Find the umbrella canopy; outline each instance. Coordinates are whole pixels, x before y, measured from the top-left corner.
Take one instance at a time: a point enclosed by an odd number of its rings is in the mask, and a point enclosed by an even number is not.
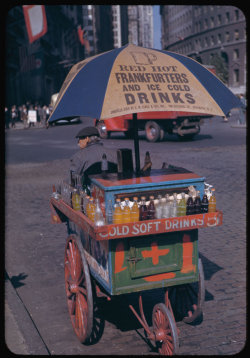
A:
[[[180,111],[222,116],[226,115],[232,108],[241,106],[241,102],[221,81],[202,65],[188,57],[171,52],[141,47],[130,44],[86,59],[74,65],[65,79],[48,122],[52,122],[64,117],[85,116],[100,119],[105,119],[133,113],[134,141],[136,168],[136,174],[140,173],[140,161],[137,122],[137,113],[155,111]]]
[[[49,121],[52,122],[68,116],[86,116],[99,119],[109,118],[131,113],[158,111],[181,111],[223,116],[228,113],[230,109],[241,105],[239,100],[218,78],[196,61],[188,57],[171,52],[140,47],[131,44],[91,57],[74,65],[67,76],[63,84]]]

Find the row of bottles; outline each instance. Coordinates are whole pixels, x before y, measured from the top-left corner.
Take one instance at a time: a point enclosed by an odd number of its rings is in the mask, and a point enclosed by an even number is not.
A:
[[[216,212],[216,199],[214,194],[215,188],[212,189],[212,195],[208,201],[207,194],[204,194],[201,201],[199,190],[193,200],[192,193],[186,194],[181,192],[181,198],[177,199],[177,195],[175,192],[171,198],[169,194],[166,194],[164,198],[159,194],[156,200],[154,196],[150,196],[148,202],[146,202],[146,197],[142,196],[139,204],[137,196],[133,197],[132,203],[127,196],[122,203],[120,198],[116,198],[114,207],[111,200],[108,201],[105,213],[105,219],[99,200],[90,196],[83,190],[78,188],[74,188],[72,194],[71,200],[73,209],[83,212],[88,218],[94,222],[97,227],[106,224],[117,224],[156,219],[167,218],[204,213]]]
[[[169,194],[166,194],[164,199],[160,194],[157,200],[154,200],[154,196],[149,196],[149,203],[146,205],[146,197],[142,195],[141,200],[139,205],[138,198],[134,196],[132,206],[128,198],[125,198],[125,204],[122,209],[121,199],[117,198],[113,210],[113,223],[117,224],[122,223],[126,223],[139,221],[174,217],[204,213],[212,212],[216,212],[216,200],[213,189],[211,197],[209,201],[205,193],[201,201],[199,192],[198,190],[194,201],[192,195],[189,195],[187,201],[183,192],[181,195],[181,199],[177,201],[177,194],[173,193],[173,200],[170,200]],[[109,217],[112,218],[112,205],[110,200],[108,208]],[[107,223],[112,223],[111,219]]]

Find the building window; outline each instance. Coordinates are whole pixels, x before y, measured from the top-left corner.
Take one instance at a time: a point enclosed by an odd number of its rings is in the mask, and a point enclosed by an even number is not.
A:
[[[229,42],[230,38],[230,36],[229,32],[226,32],[225,37],[225,41],[228,42]]]
[[[215,44],[214,37],[215,36],[211,36],[211,45],[214,45]]]
[[[204,24],[204,29],[207,29],[208,27],[208,21],[209,20],[205,19]]]
[[[222,42],[221,38],[221,34],[218,34],[217,39],[218,43],[220,44]]]
[[[235,69],[233,73],[234,77],[233,76],[234,84],[239,84],[239,69]]]
[[[236,48],[233,52],[233,59],[235,60],[239,59],[239,50],[237,49]]]
[[[229,23],[230,21],[230,13],[228,12],[226,12],[226,22]]]
[[[235,11],[235,21],[238,21],[239,19],[239,12],[237,8]]]
[[[219,14],[217,18],[218,20],[218,25],[221,25],[222,21],[221,15]]]
[[[211,27],[214,27],[214,17],[211,17],[210,21],[211,23]]]
[[[239,30],[235,30],[234,33],[234,38],[235,40],[239,40]]]

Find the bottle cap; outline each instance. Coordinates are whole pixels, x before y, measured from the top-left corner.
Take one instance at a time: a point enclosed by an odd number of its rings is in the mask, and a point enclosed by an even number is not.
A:
[[[147,197],[143,196],[142,195],[141,200],[145,200],[146,198]]]
[[[121,202],[121,199],[120,198],[116,198],[117,203],[118,202]]]
[[[154,196],[153,195],[149,197],[150,200],[154,200]]]
[[[129,201],[129,198],[127,197],[123,200],[128,201]]]
[[[136,197],[133,197],[133,199],[134,201],[139,199],[137,198],[139,197],[134,196]]]

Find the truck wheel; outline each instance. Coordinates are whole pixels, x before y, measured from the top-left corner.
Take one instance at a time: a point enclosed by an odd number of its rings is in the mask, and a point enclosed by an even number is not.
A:
[[[108,139],[110,135],[110,133],[108,132],[105,124],[104,121],[98,121],[96,125],[97,128],[99,132],[101,138],[104,139]]]
[[[164,131],[156,122],[152,121],[148,121],[145,126],[146,138],[149,142],[155,142],[159,140],[162,140],[164,136]]]

